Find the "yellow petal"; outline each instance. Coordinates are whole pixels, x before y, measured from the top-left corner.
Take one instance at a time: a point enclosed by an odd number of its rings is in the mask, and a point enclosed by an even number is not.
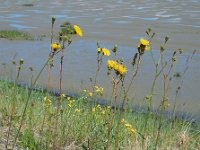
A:
[[[61,48],[60,44],[56,43],[52,43],[51,46],[53,49],[57,49],[56,50]]]
[[[141,38],[140,41],[141,44],[146,46],[149,45],[149,41],[143,38]]]
[[[74,25],[74,29],[79,36],[82,37],[83,35],[83,33],[81,29],[78,25]]]
[[[100,52],[101,52],[101,48],[97,48],[97,51]]]
[[[106,48],[102,48],[103,54],[104,55],[109,56],[110,55],[110,51]]]

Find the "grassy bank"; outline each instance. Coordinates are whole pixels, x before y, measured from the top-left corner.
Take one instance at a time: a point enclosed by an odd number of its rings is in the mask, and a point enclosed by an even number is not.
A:
[[[18,148],[41,149],[64,148],[73,149],[113,149],[117,148],[126,149],[154,149],[155,142],[156,129],[158,125],[158,116],[152,113],[148,121],[147,128],[144,127],[146,120],[147,114],[142,114],[134,113],[128,109],[122,113],[118,110],[117,114],[113,115],[113,110],[108,106],[102,106],[95,103],[91,103],[91,97],[89,97],[84,94],[77,98],[68,97],[63,94],[60,102],[62,107],[58,112],[56,101],[57,102],[58,97],[54,96],[42,91],[33,91],[27,110],[22,128],[20,132],[16,147]],[[20,122],[20,118],[27,98],[28,88],[19,87],[14,84],[7,81],[0,81],[0,145],[1,149],[5,147],[7,139],[9,126],[11,127],[8,142],[8,148],[12,145],[13,140],[16,135]],[[158,149],[200,149],[200,128],[192,126],[191,122],[172,118],[163,120],[158,143]],[[12,116],[12,123],[9,121]],[[48,100],[46,97],[48,94]],[[122,116],[122,119],[118,119]]]
[[[11,40],[33,40],[34,39],[29,33],[17,30],[0,30],[0,38],[3,38]]]

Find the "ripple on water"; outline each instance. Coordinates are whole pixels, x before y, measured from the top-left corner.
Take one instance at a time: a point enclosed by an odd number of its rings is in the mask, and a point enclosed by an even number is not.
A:
[[[13,13],[15,14],[9,14],[5,16],[0,16],[0,18],[5,19],[9,19],[23,17],[27,16],[29,15],[21,14]]]
[[[154,21],[159,20],[159,18],[140,18],[146,21]]]
[[[168,19],[164,21],[161,22],[163,22],[176,23],[180,23],[182,19],[180,18],[171,18],[169,19]]]
[[[127,24],[131,23],[131,21],[127,21],[119,20],[114,20],[110,22],[113,22],[111,23],[123,24]]]
[[[39,14],[48,14],[49,12],[44,10],[40,10],[34,9],[32,10],[25,10],[25,11],[34,13]]]
[[[17,24],[9,24],[9,26],[14,27],[18,29],[27,29],[38,28],[36,27],[28,26]]]
[[[161,12],[157,12],[155,15],[156,17],[167,18],[176,16],[178,15],[171,14],[167,14],[166,15],[167,11],[159,11]]]
[[[23,23],[24,21],[19,20],[15,20],[5,19],[0,19],[0,22],[4,22],[15,23]]]

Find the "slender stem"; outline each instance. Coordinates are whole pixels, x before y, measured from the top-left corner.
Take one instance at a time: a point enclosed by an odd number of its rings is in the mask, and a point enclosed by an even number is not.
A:
[[[8,122],[9,126],[8,132],[7,136],[6,141],[6,147],[5,145],[6,149],[8,149],[8,145],[11,129],[13,116],[15,111],[15,100],[12,104],[12,110],[9,120],[9,124]],[[17,70],[17,74],[14,85],[14,92],[16,95],[16,86],[18,82],[19,77],[21,69],[21,63]]]
[[[63,65],[64,51],[64,41],[63,44],[63,49],[61,51],[60,66],[60,88],[59,86],[60,92],[60,96],[62,93],[62,79]]]
[[[163,113],[163,112],[165,108],[166,94],[166,83],[167,77],[164,71],[164,70],[162,71],[163,77],[163,93],[164,91],[163,96],[163,98],[161,102],[161,106],[160,106],[161,108],[160,113],[159,124],[157,133],[156,137],[156,141],[154,149],[155,150],[157,149],[159,139],[162,125]],[[163,59],[163,54],[161,51],[161,62],[162,66],[164,66]]]
[[[113,82],[114,82],[114,114],[116,114],[117,106],[117,102],[118,90],[118,86],[120,79],[116,78]]]
[[[98,75],[101,68],[102,64],[103,55],[101,55],[100,59],[99,57],[99,53],[97,53],[97,60],[96,58],[97,64],[97,69],[96,70],[95,77],[92,89],[93,91],[91,92],[94,92],[97,81]]]
[[[137,64],[135,73],[133,74],[131,80],[129,84],[126,92],[125,95],[127,95],[127,93],[128,93],[133,82],[135,77],[136,77],[136,76],[138,72],[140,63],[141,55],[139,53],[139,56]]]
[[[23,112],[21,116],[20,126],[19,127],[16,135],[14,141],[12,148],[13,150],[14,148],[14,147],[20,132],[22,127],[26,111],[30,98],[33,88],[35,85],[40,76],[44,69],[47,65],[49,60],[47,60],[42,68],[39,72],[30,88],[29,87],[28,94],[28,95],[25,105]]]

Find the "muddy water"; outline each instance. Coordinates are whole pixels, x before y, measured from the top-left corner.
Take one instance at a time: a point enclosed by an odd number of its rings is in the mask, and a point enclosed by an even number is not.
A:
[[[56,16],[56,26],[65,21],[69,21],[80,25],[84,31],[84,38],[75,38],[70,48],[67,50],[64,61],[64,72],[63,76],[64,84],[63,86],[66,92],[80,91],[82,89],[91,87],[90,78],[94,78],[95,71],[96,47],[96,41],[100,41],[101,45],[111,48],[116,42],[119,46],[119,55],[123,57],[128,65],[136,50],[135,48],[140,37],[145,37],[145,31],[149,26],[157,33],[154,41],[153,52],[157,59],[159,56],[159,46],[162,42],[164,38],[167,34],[170,38],[168,47],[166,51],[166,59],[169,59],[174,49],[181,48],[185,51],[178,59],[175,72],[183,72],[186,66],[187,57],[191,55],[194,49],[197,49],[197,54],[193,57],[188,70],[182,78],[173,78],[170,85],[169,92],[170,101],[173,102],[176,88],[183,82],[181,90],[177,99],[178,103],[178,110],[186,110],[190,112],[200,112],[200,93],[199,95],[200,85],[199,75],[200,59],[199,55],[200,39],[200,3],[198,0],[184,1],[177,0],[159,1],[148,0],[144,1],[134,0],[114,0],[104,1],[90,0],[86,1],[82,0],[51,0],[47,1],[31,0],[27,1],[21,0],[16,1],[12,0],[0,0],[1,4],[0,9],[0,29],[17,29],[30,32],[34,35],[47,35],[47,38],[41,41],[11,41],[0,39],[0,71],[1,75],[13,78],[15,70],[11,62],[13,56],[16,55],[16,59],[22,57],[26,61],[19,81],[28,82],[30,78],[28,67],[32,65],[35,73],[40,69],[47,56],[49,48],[49,44],[50,22],[51,16]],[[153,65],[150,53],[146,53],[142,58],[141,67],[130,93],[130,97],[135,103],[139,103],[144,96],[149,93],[152,84],[153,76]],[[104,98],[108,98],[111,90],[111,86],[110,81],[106,75],[106,68],[100,72],[98,83],[105,88],[105,94]],[[58,68],[58,57],[55,61],[55,67],[53,73],[53,80],[52,82],[53,88],[57,88],[59,79]],[[160,78],[156,88],[156,94],[155,105],[159,104],[160,94],[162,94],[162,81]],[[46,86],[46,69],[38,83],[39,85]],[[34,7],[22,6],[28,3],[32,3]],[[128,66],[129,76],[131,71],[131,66]]]

